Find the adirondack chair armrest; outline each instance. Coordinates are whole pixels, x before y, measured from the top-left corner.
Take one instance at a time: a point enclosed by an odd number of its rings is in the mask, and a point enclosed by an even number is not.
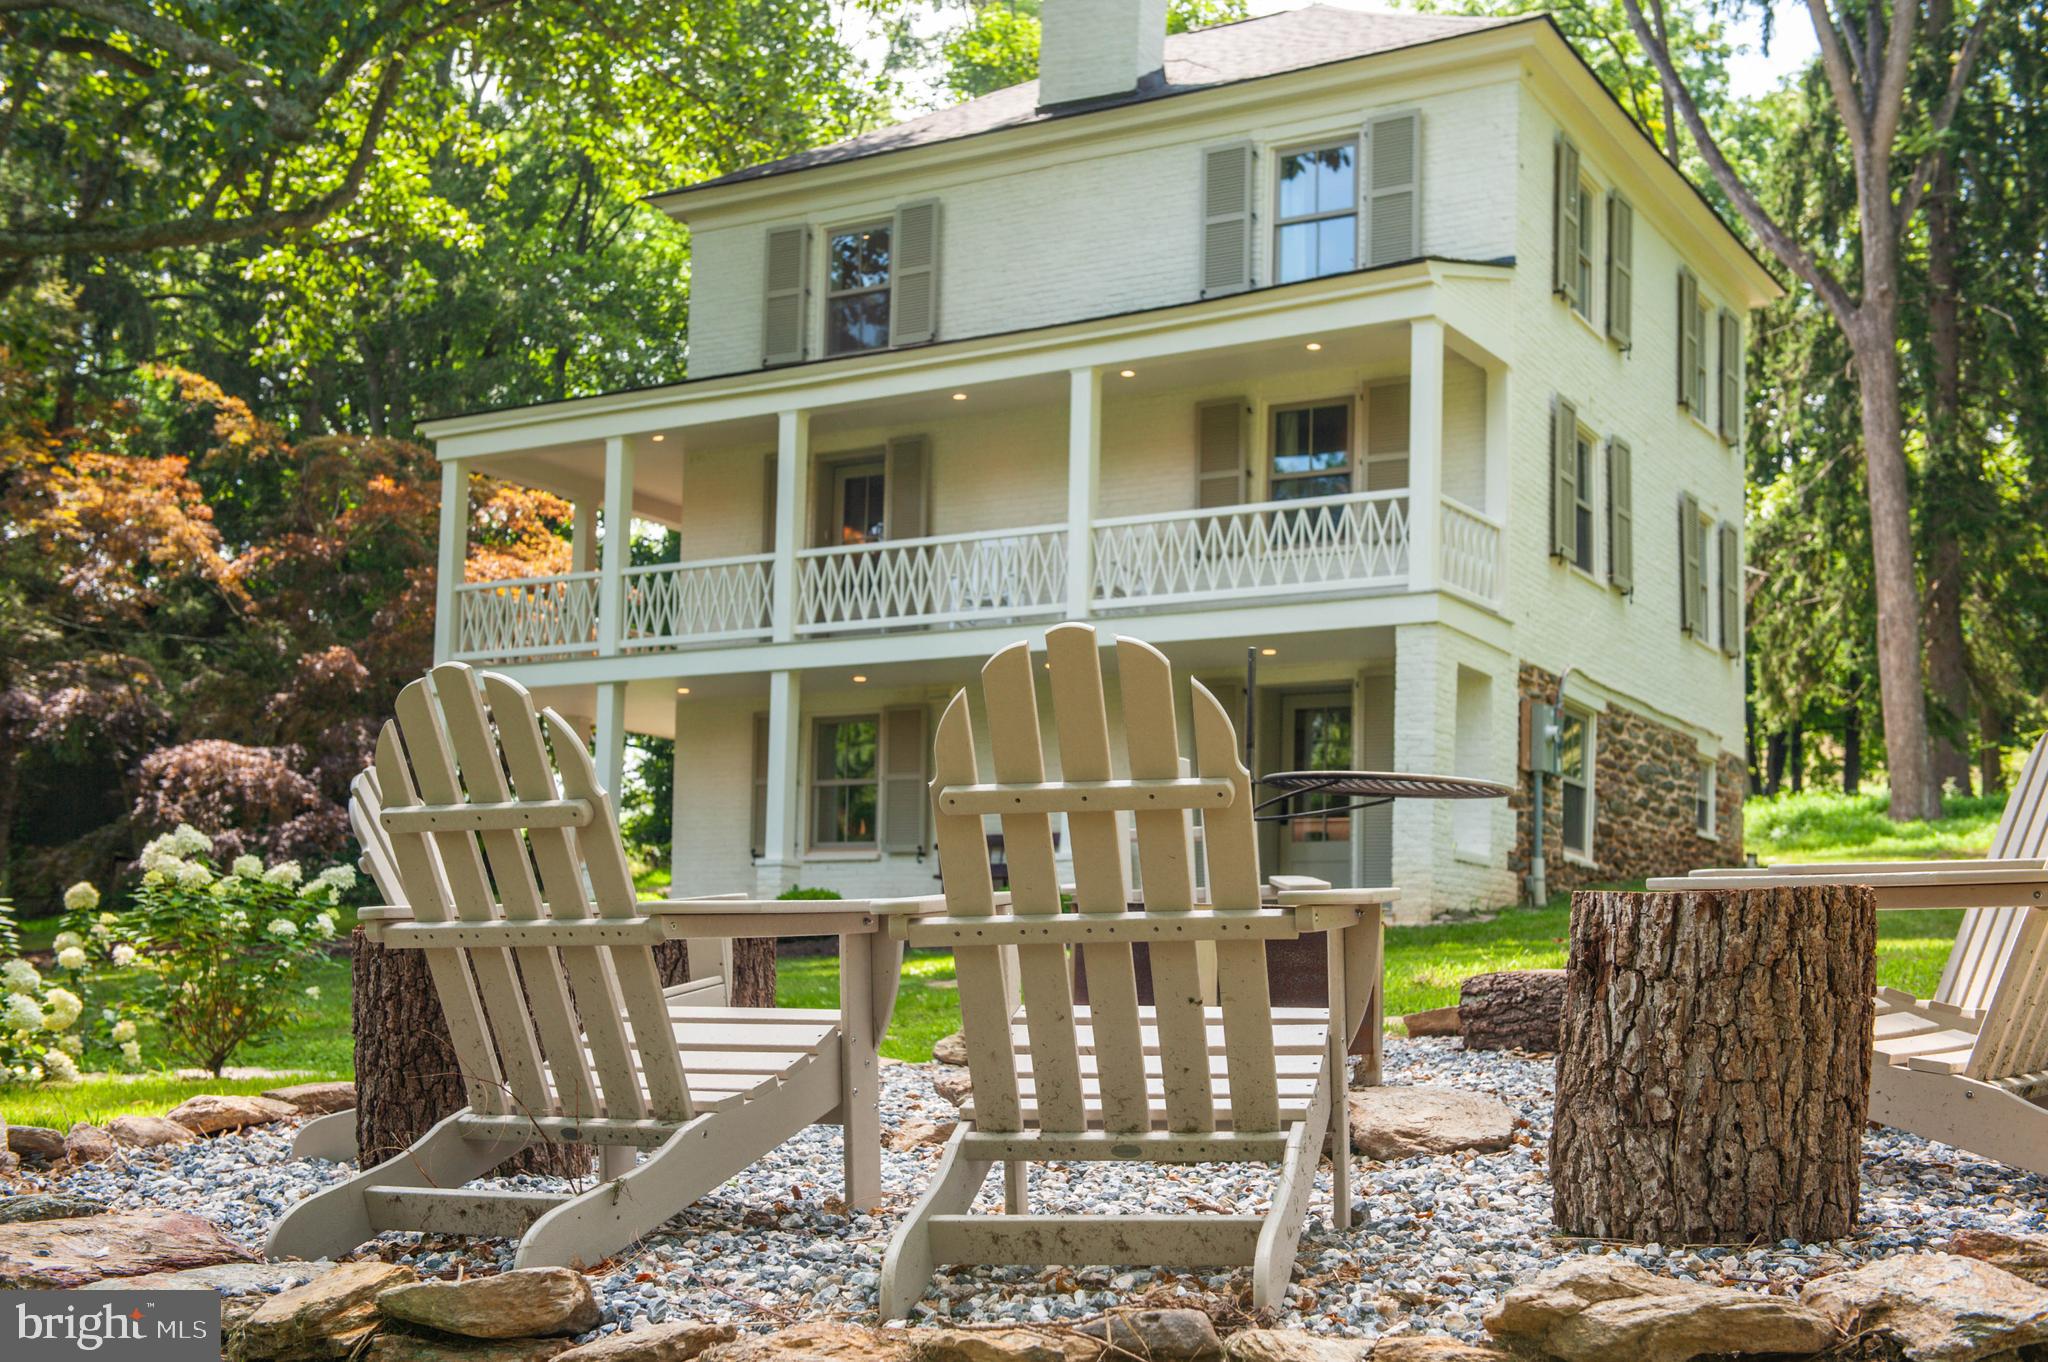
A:
[[[412,921],[413,915],[411,907],[405,904],[395,905],[369,905],[361,907],[357,910],[357,920],[359,924],[366,926],[384,923]]]

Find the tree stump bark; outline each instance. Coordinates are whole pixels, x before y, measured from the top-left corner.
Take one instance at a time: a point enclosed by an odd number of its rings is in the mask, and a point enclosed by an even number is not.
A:
[[[386,948],[369,942],[359,928],[353,935],[352,1014],[357,1092],[356,1126],[360,1165],[366,1168],[403,1150],[430,1127],[465,1104],[455,1056],[422,951]],[[732,1006],[773,1007],[776,984],[774,939],[735,940]],[[565,1175],[587,1172],[589,1151],[575,1148],[530,1151],[507,1165],[508,1170]],[[687,943],[672,940],[654,948],[664,988],[688,977]]]
[[[1525,970],[1476,975],[1463,982],[1457,1012],[1458,1024],[1468,1050],[1515,1049],[1551,1053],[1558,1048],[1565,989],[1565,970]]]
[[[1851,1234],[1858,1214],[1861,1139],[1868,1108],[1875,983],[1876,905],[1867,887],[1802,886],[1755,891],[1581,892],[1574,895],[1550,1158],[1555,1222],[1566,1235],[1669,1243],[1833,1239]]]

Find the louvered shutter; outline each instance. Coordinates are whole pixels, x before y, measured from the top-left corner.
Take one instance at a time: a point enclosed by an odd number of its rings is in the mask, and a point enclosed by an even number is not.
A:
[[[1551,446],[1552,462],[1552,554],[1569,562],[1577,561],[1577,422],[1575,405],[1559,396],[1554,398]]]
[[[884,493],[886,499],[885,537],[890,540],[922,538],[927,532],[927,493],[928,439],[924,435],[891,438],[887,443],[885,456]]]
[[[1241,504],[1247,499],[1245,465],[1247,438],[1246,401],[1240,397],[1198,404],[1196,411],[1198,457],[1197,484],[1199,509],[1211,509]]]
[[[1723,522],[1718,528],[1717,537],[1720,596],[1721,650],[1731,657],[1739,654],[1741,645],[1741,575],[1738,530],[1732,523]]]
[[[1704,626],[1704,584],[1702,580],[1703,558],[1697,501],[1691,494],[1681,494],[1678,507],[1681,605],[1681,629],[1688,634],[1701,636]]]
[[[1610,581],[1616,589],[1625,593],[1633,593],[1632,450],[1622,439],[1610,439],[1608,447],[1608,528]]]
[[[1579,236],[1582,226],[1579,217],[1579,155],[1575,146],[1567,139],[1559,137],[1554,144],[1554,222],[1553,289],[1575,307],[1579,306],[1577,261],[1579,253]]]
[[[766,238],[763,363],[769,366],[803,361],[810,236],[809,227],[799,225],[769,229]]]
[[[769,729],[769,717],[765,712],[754,716],[752,727],[752,785],[750,807],[750,848],[755,857],[766,857],[769,853],[766,843]]]
[[[1251,257],[1253,226],[1254,151],[1249,142],[1203,151],[1203,219],[1201,272],[1203,298],[1243,291],[1251,286]]]
[[[1700,401],[1695,392],[1695,375],[1699,364],[1698,299],[1697,280],[1689,270],[1681,268],[1678,275],[1677,300],[1677,332],[1679,339],[1677,358],[1677,399],[1679,404],[1696,415],[1700,415]]]
[[[1412,111],[1373,118],[1367,123],[1365,143],[1367,162],[1364,214],[1367,239],[1364,262],[1369,268],[1412,259],[1422,255],[1420,229],[1420,114]]]
[[[935,199],[900,206],[895,213],[891,244],[890,345],[897,346],[929,342],[935,338],[938,301],[939,271],[940,205]]]
[[[1406,380],[1371,385],[1366,391],[1366,416],[1364,480],[1354,483],[1353,490],[1378,491],[1402,489],[1410,486],[1411,407],[1412,393]]]
[[[1723,441],[1731,446],[1737,443],[1740,435],[1743,398],[1741,375],[1742,367],[1741,332],[1740,323],[1732,311],[1723,308],[1718,315],[1719,331],[1719,432]]]
[[[925,762],[925,710],[920,707],[900,707],[883,711],[880,750],[880,807],[879,846],[886,852],[916,852],[925,845],[925,810],[929,800]]]
[[[1633,209],[1627,201],[1611,194],[1608,200],[1607,320],[1609,336],[1625,349],[1632,345]]]

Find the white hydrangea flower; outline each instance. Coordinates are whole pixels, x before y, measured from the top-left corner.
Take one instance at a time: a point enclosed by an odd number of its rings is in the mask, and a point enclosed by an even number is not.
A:
[[[345,864],[337,864],[322,871],[315,882],[342,892],[354,887],[358,878],[353,868]]]
[[[39,991],[43,985],[40,975],[26,959],[13,959],[0,966],[0,989],[9,994],[26,994]]]
[[[32,996],[24,993],[13,993],[8,996],[4,1005],[0,1007],[0,1025],[11,1031],[32,1031],[42,1029],[45,1023],[43,1011]]]
[[[114,965],[118,968],[127,968],[133,965],[137,957],[136,949],[131,945],[124,943],[113,946],[111,953],[111,958]]]
[[[124,1062],[131,1066],[139,1066],[141,1062],[141,1056],[139,1042],[134,1040],[130,1040],[121,1044],[120,1049]]]
[[[72,885],[65,891],[63,902],[67,911],[77,912],[90,911],[98,907],[100,896],[98,890],[90,882],[80,881]]]
[[[298,934],[298,926],[287,918],[277,918],[268,923],[265,929],[268,934],[281,940],[293,938]]]
[[[61,1050],[46,1051],[44,1059],[47,1074],[52,1081],[64,1083],[77,1082],[80,1076],[79,1069],[70,1055]]]
[[[78,1032],[70,1032],[61,1036],[57,1043],[59,1049],[66,1053],[75,1057],[83,1054],[84,1039]]]
[[[53,1032],[64,1032],[77,1021],[83,1010],[83,1002],[77,994],[61,987],[51,989],[45,997],[45,1025]]]
[[[110,927],[116,925],[119,920],[117,915],[111,912],[102,912],[97,919],[99,926]]]
[[[314,919],[313,928],[315,935],[324,940],[333,938],[336,934],[336,924],[334,914],[330,911],[318,914]]]
[[[112,1028],[111,1034],[114,1041],[120,1044],[125,1044],[134,1040],[138,1033],[135,1021],[124,1019],[117,1022]]]
[[[186,857],[211,854],[213,847],[211,839],[188,824],[180,824],[171,835],[171,845],[178,854]]]
[[[202,863],[194,861],[182,863],[177,873],[178,882],[183,886],[192,888],[203,887],[212,883],[214,879],[213,873]]]
[[[263,872],[262,878],[268,883],[288,887],[295,886],[300,883],[303,873],[299,863],[287,860],[276,863]]]
[[[88,963],[87,955],[81,946],[72,945],[58,951],[56,955],[56,963],[65,970],[76,971],[84,969]]]
[[[305,990],[305,996],[310,999],[317,1000],[321,995],[321,991],[318,985],[310,985]]]
[[[235,858],[231,865],[231,871],[236,876],[253,879],[262,877],[263,865],[260,858],[252,854],[245,854]]]
[[[52,944],[52,949],[60,952],[68,948],[82,946],[85,940],[77,932],[65,931],[57,934],[54,938]]]

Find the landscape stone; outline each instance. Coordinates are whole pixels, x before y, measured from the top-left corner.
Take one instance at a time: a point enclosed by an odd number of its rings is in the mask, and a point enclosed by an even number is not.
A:
[[[250,1359],[315,1359],[348,1357],[380,1325],[374,1300],[383,1290],[418,1279],[413,1268],[374,1260],[343,1264],[303,1285],[268,1298],[244,1321],[234,1342],[241,1356]]]
[[[616,1333],[558,1354],[557,1359],[567,1358],[572,1362],[688,1362],[716,1346],[728,1346],[737,1334],[732,1324],[683,1321],[634,1330],[630,1333]],[[764,1341],[750,1338],[748,1342]]]
[[[934,1075],[932,1081],[935,1091],[956,1107],[962,1106],[971,1094],[971,1076],[966,1070],[947,1068]]]
[[[1453,1005],[1408,1014],[1401,1019],[1409,1037],[1456,1036],[1462,1033],[1458,1007]]]
[[[1513,1355],[1489,1345],[1469,1343],[1449,1337],[1403,1335],[1379,1339],[1369,1355],[1372,1362],[1514,1362]]]
[[[1057,1336],[1026,1328],[972,1329],[935,1328],[913,1330],[910,1352],[913,1362],[1067,1362],[1067,1350]]]
[[[1227,1362],[1366,1362],[1373,1354],[1373,1345],[1369,1340],[1337,1338],[1296,1330],[1255,1328],[1242,1330],[1228,1336],[1222,1344]]]
[[[1567,1261],[1510,1290],[1483,1320],[1488,1333],[1518,1348],[1569,1362],[1679,1362],[1727,1354],[1814,1354],[1839,1342],[1837,1330],[1825,1315],[1779,1296],[1676,1282],[1630,1265],[1601,1258],[1581,1258]]]
[[[116,1144],[126,1148],[139,1149],[194,1142],[200,1137],[185,1126],[166,1118],[143,1115],[123,1115],[112,1118],[105,1130]]]
[[[75,1163],[104,1162],[115,1158],[117,1147],[104,1129],[81,1121],[74,1124],[64,1137],[63,1145],[66,1157]]]
[[[378,1311],[385,1316],[469,1338],[496,1340],[585,1333],[598,1325],[602,1312],[585,1276],[564,1266],[518,1270],[456,1282],[426,1281],[397,1286],[381,1294],[376,1301]]]
[[[61,1132],[45,1127],[8,1125],[6,1129],[6,1143],[10,1151],[25,1158],[55,1160],[65,1156],[65,1137]]]
[[[289,1103],[262,1097],[209,1094],[198,1094],[187,1099],[167,1114],[168,1118],[201,1135],[250,1126],[267,1124],[297,1116],[299,1111]]]
[[[558,1356],[572,1345],[564,1338],[534,1338],[499,1341],[478,1341],[399,1333],[387,1330],[379,1333],[371,1342],[365,1356],[366,1362],[544,1362]]]
[[[4,1146],[0,1144],[0,1174],[15,1174],[21,1166],[20,1156]]]
[[[943,1037],[934,1043],[932,1053],[933,1059],[939,1063],[954,1066],[965,1066],[968,1062],[966,1043],[964,1032],[954,1032]]]
[[[1948,1252],[1986,1262],[2038,1285],[2048,1285],[2048,1237],[2015,1235],[1984,1229],[1966,1229],[1954,1234],[1948,1244]]]
[[[107,1212],[108,1205],[93,1198],[67,1193],[30,1193],[0,1198],[0,1224],[20,1223],[92,1216]]]
[[[285,1103],[304,1115],[322,1115],[354,1108],[357,1104],[355,1083],[348,1081],[332,1081],[297,1084],[267,1091],[261,1095],[266,1099]]]
[[[1819,1312],[1846,1333],[1885,1335],[1898,1344],[1908,1362],[1974,1362],[2048,1341],[2048,1290],[1978,1259],[1946,1252],[1886,1258],[1809,1282],[1801,1291],[1801,1303]]]
[[[958,1123],[951,1121],[939,1123],[913,1117],[890,1131],[883,1142],[894,1152],[907,1152],[918,1147],[942,1145],[951,1137]]]
[[[1078,1333],[1104,1341],[1112,1351],[1132,1354],[1158,1362],[1221,1362],[1224,1352],[1209,1315],[1197,1309],[1139,1309],[1114,1310],[1100,1319],[1078,1326]]]
[[[0,1287],[23,1289],[72,1289],[106,1277],[130,1278],[149,1273],[255,1260],[255,1255],[226,1236],[214,1223],[191,1213],[159,1210],[136,1210],[0,1225]]]
[[[333,1262],[321,1260],[312,1262],[239,1262],[182,1270],[156,1272],[134,1277],[101,1280],[84,1286],[80,1290],[183,1290],[210,1289],[222,1292],[268,1292],[302,1285],[332,1269]]]
[[[811,1321],[769,1334],[732,1337],[732,1326],[683,1326],[704,1328],[724,1327],[729,1339],[704,1350],[704,1362],[864,1362],[908,1362],[908,1341],[900,1331],[891,1332],[831,1321]],[[572,1362],[665,1362],[685,1358],[688,1354],[591,1353],[586,1360],[585,1351],[601,1345],[591,1344],[562,1355]]]
[[[1470,1150],[1486,1152],[1507,1149],[1514,1131],[1515,1112],[1496,1098],[1438,1085],[1380,1086],[1352,1091],[1349,1095],[1351,1140],[1354,1152],[1377,1161]]]

